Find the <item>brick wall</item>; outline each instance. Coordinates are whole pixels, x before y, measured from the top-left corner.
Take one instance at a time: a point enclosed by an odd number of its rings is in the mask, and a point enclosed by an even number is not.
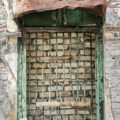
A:
[[[93,120],[97,119],[96,118],[96,109],[95,90],[96,86],[95,75],[95,46],[97,34],[93,33],[57,33],[43,33],[45,34],[39,33],[29,33],[27,39],[27,76],[27,87],[28,95],[27,93],[28,103],[28,115],[30,118],[30,120],[38,120],[42,119],[49,120],[49,119],[56,120],[58,114],[58,119],[69,120],[77,119],[78,118],[82,120],[85,115],[88,120],[91,119],[91,112],[93,115]],[[83,109],[77,108],[79,109],[72,108],[71,106],[63,107],[64,106],[58,108],[54,107],[49,108],[47,107],[37,107],[37,102],[82,102],[84,101],[88,104],[87,108]],[[92,105],[93,109],[92,110],[90,104],[92,100]],[[37,53],[35,52],[37,48]],[[91,99],[93,96],[93,100]],[[37,96],[36,94],[37,91]]]

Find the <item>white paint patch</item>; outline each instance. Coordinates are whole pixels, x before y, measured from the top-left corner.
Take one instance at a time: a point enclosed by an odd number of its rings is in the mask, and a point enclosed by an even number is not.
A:
[[[19,120],[27,120],[27,118],[22,118]]]
[[[13,18],[13,10],[9,8],[9,0],[3,0],[4,5],[7,13],[7,30],[10,32],[17,32],[18,28],[16,23],[15,22]]]

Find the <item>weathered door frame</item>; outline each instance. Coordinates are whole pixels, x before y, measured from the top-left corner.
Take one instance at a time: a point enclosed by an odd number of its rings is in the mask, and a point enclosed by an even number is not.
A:
[[[19,38],[18,41],[18,87],[17,85],[18,91],[18,95],[17,99],[18,97],[18,102],[17,106],[18,110],[17,108],[18,111],[17,118],[19,120],[27,120],[27,108],[26,93],[26,44],[24,38],[23,36],[23,38]]]
[[[40,31],[45,31],[49,29],[50,30],[58,31],[58,32],[62,30],[62,28],[54,27],[49,27],[51,28],[45,27],[28,27],[23,29],[23,38],[21,39],[19,39],[18,44],[19,59],[18,60],[18,120],[27,120],[27,110],[26,91],[27,91],[26,84],[27,84],[26,81],[26,49],[25,36],[27,31],[34,31],[34,32],[39,30]],[[97,113],[97,120],[103,120],[103,110],[104,96],[103,75],[103,48],[102,33],[102,29],[99,29],[95,27],[91,26],[92,27],[82,27],[76,30],[77,29],[70,28],[66,28],[66,31],[70,30],[70,31],[72,30],[73,32],[78,31],[92,30],[93,31],[97,30],[98,32],[98,37],[96,51],[96,79],[97,83],[96,88],[96,95]]]
[[[97,112],[97,120],[104,120],[104,81],[103,77],[104,79],[103,74],[103,42],[102,29],[102,25],[98,32],[98,37],[96,51],[96,79],[97,83],[96,88],[96,98]]]

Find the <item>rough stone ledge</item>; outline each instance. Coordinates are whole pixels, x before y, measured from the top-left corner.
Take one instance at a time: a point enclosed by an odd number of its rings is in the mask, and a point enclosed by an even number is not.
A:
[[[13,36],[22,37],[22,33],[20,32],[11,32],[13,33],[7,32],[2,32],[4,33],[0,33],[0,37],[6,36],[7,37]]]
[[[108,26],[105,25],[104,28],[105,32],[108,31],[120,31],[120,26],[118,26],[114,27],[110,25]]]
[[[112,38],[108,38],[104,40],[106,41],[110,42],[108,41],[113,41],[115,43],[113,44],[118,44],[117,41],[119,42],[120,41],[120,37],[114,38],[113,36]]]

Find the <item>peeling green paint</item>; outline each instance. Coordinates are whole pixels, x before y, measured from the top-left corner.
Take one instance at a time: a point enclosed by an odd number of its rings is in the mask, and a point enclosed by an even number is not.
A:
[[[18,74],[18,88],[17,86],[18,90],[18,117],[17,115],[18,119],[19,120],[21,117],[22,119],[22,110],[21,105],[22,107],[22,100],[21,102],[22,96],[22,88],[21,90],[22,86],[21,84],[22,78],[22,74],[21,73],[22,67],[21,63],[22,59],[21,60],[22,54],[22,44],[21,43],[23,42],[19,42],[22,40],[20,38],[18,41],[18,52],[19,52],[18,56],[19,54],[18,59],[19,57],[18,62],[18,71],[19,69]]]
[[[102,32],[102,26],[103,22],[102,18],[95,15],[90,14],[84,11],[76,10],[64,10],[60,9],[62,10],[51,11],[39,13],[34,13],[24,16],[22,20],[21,24],[23,23],[25,24],[21,26],[28,27],[46,27],[44,26],[50,27],[54,26],[61,27],[67,27],[74,26],[77,28],[79,28],[81,26],[86,26],[95,24],[98,26],[100,26],[100,29],[98,33],[98,39],[96,51],[96,80],[97,84],[96,89],[96,95],[97,113],[97,120],[103,120],[103,109],[104,93],[103,74],[103,51]],[[19,54],[19,71],[18,92],[18,120],[20,120],[20,118],[26,118],[26,108],[27,110],[26,101],[26,55],[24,45],[23,47],[21,43],[20,45]]]
[[[46,12],[41,12],[33,13],[26,15],[23,17],[24,25],[25,26],[29,27],[33,27],[34,25],[34,27],[43,26],[48,26],[46,27],[51,26],[56,26],[57,24],[57,19],[56,14],[57,16],[57,11],[48,11]]]
[[[62,10],[63,9],[59,9],[58,12],[58,18],[57,16],[58,24],[59,26],[63,26],[63,20],[62,13],[63,15]]]
[[[27,93],[26,88],[26,44],[22,44],[22,40],[20,38],[18,41],[18,47],[19,45],[18,50],[19,55],[18,64],[18,71],[19,69],[18,75],[18,79],[19,77],[18,82],[18,114],[17,119],[19,120],[23,118],[26,118],[27,114],[25,113],[27,113],[26,98],[26,91]]]
[[[77,27],[82,26],[94,25],[93,24],[97,25],[102,22],[102,18],[96,15],[91,14],[85,11],[78,10],[62,9],[58,9],[60,10],[49,11],[43,12],[31,13],[27,15],[23,16],[23,21],[25,22],[21,22],[25,24],[22,26],[29,27],[43,27],[48,26],[46,27],[59,26],[57,27],[66,26],[79,26]]]
[[[97,20],[98,21],[101,21],[103,19],[101,17],[91,14],[85,11],[77,10],[66,10],[66,14],[67,24],[65,25],[70,26],[87,26],[85,25],[89,26],[88,25],[98,24]]]
[[[103,120],[104,114],[103,110],[104,110],[103,108],[104,104],[103,106],[104,102],[104,90],[103,75],[103,48],[102,33],[102,27],[99,31],[98,35],[98,39],[96,53],[96,80],[97,84],[96,89],[96,97],[97,111],[97,120]]]

